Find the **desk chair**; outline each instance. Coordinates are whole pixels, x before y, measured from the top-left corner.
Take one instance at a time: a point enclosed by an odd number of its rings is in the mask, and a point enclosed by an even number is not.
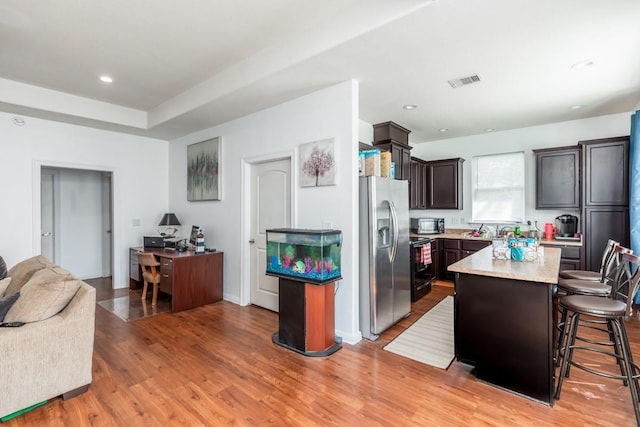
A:
[[[640,368],[634,363],[624,322],[632,313],[634,296],[637,291],[640,278],[640,257],[625,252],[622,256],[621,262],[616,270],[614,279],[611,284],[611,291],[608,298],[586,295],[568,295],[560,299],[561,308],[570,314],[570,325],[566,340],[561,344],[560,355],[562,362],[555,394],[555,398],[559,400],[564,378],[568,377],[571,365],[590,373],[604,377],[622,380],[625,385],[629,387],[637,423],[640,425],[640,410],[639,406],[640,390],[638,383]],[[583,363],[574,357],[577,352],[595,352],[612,357],[617,363],[621,374],[617,374],[596,369],[599,365]],[[609,341],[578,336],[578,330],[587,327],[601,332],[608,337]],[[580,316],[588,316],[590,324],[580,324]],[[586,344],[578,345],[576,339]]]
[[[158,291],[160,280],[160,272],[159,270],[160,262],[156,260],[155,256],[150,253],[138,252],[138,262],[142,270],[143,284],[144,282],[141,299],[146,300],[148,284],[152,282],[153,286],[152,306],[156,306],[157,302]]]

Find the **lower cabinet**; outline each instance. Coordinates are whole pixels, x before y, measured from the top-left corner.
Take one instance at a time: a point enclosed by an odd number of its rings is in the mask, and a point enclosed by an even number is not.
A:
[[[583,254],[582,247],[578,246],[573,246],[553,244],[545,244],[544,241],[541,241],[542,246],[557,248],[561,249],[560,271],[565,270],[583,270]]]
[[[442,241],[442,255],[440,275],[436,278],[448,280],[454,280],[454,273],[448,271],[448,266],[484,248],[491,245],[491,241],[483,240],[457,239],[437,239]]]

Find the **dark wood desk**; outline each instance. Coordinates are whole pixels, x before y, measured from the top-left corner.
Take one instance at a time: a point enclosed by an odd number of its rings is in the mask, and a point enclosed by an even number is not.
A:
[[[199,254],[189,251],[180,253],[176,250],[160,248],[134,248],[155,255],[160,261],[160,270],[161,276],[160,291],[172,295],[172,311],[175,312],[190,309],[222,300],[223,292],[223,252],[215,252]]]

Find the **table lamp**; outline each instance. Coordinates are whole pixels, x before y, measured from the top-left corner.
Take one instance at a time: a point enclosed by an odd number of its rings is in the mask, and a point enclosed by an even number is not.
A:
[[[159,234],[166,239],[170,239],[175,237],[175,233],[179,230],[176,226],[180,226],[181,224],[178,219],[174,213],[165,213],[160,222],[158,226],[162,226],[166,227],[164,231]]]

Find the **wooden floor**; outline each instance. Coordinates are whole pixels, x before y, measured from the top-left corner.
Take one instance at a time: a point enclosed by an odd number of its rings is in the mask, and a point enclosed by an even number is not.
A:
[[[344,344],[342,349],[328,358],[308,358],[271,343],[271,334],[278,329],[278,314],[254,306],[242,307],[225,301],[176,314],[162,314],[126,323],[101,307],[97,307],[93,381],[88,392],[67,401],[56,398],[43,406],[3,424],[7,427],[22,426],[215,426],[224,425],[257,426],[271,425],[284,426],[547,426],[633,426],[635,422],[628,389],[616,381],[605,379],[574,369],[559,401],[551,408],[477,381],[469,366],[455,362],[447,371],[432,367],[383,351],[382,347],[454,289],[435,285],[433,291],[413,306],[412,314],[388,331],[376,342],[362,341],[356,345]],[[640,321],[633,319],[627,322],[634,353],[640,356]],[[98,280],[90,282],[98,288],[98,301],[126,294],[128,290],[105,290],[109,283]]]

